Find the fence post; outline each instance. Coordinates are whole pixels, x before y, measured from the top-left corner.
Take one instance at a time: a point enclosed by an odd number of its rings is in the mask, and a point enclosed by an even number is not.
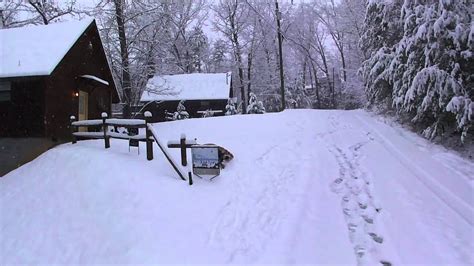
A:
[[[109,148],[110,148],[110,140],[108,136],[107,135],[108,126],[107,125],[106,120],[108,116],[106,112],[104,112],[101,114],[103,125],[103,131],[105,147],[106,149]]]
[[[72,144],[75,144],[77,141],[75,134],[74,136],[75,128],[77,127],[73,126],[73,121],[74,123],[76,119],[75,116],[70,116],[70,126],[72,137]]]
[[[181,158],[182,166],[187,166],[187,162],[186,145],[186,138],[185,134],[182,134],[180,140]]]
[[[147,159],[148,160],[153,160],[153,144],[151,138],[152,134],[148,127],[148,123],[151,122],[152,114],[151,112],[147,111],[144,113],[145,121],[146,140]]]
[[[193,185],[192,173],[190,172],[188,172],[188,177],[189,185]]]

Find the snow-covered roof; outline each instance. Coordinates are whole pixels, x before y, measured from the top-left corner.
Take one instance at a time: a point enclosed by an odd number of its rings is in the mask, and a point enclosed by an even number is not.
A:
[[[141,102],[152,101],[188,100],[203,100],[228,99],[230,94],[231,84],[231,73],[194,73],[192,74],[186,74],[155,76],[148,81],[146,89],[142,95]]]
[[[94,20],[91,18],[80,21],[72,21],[39,26],[30,26],[19,28],[6,29],[0,30],[0,78],[27,76],[37,76],[50,75],[69,50]]]

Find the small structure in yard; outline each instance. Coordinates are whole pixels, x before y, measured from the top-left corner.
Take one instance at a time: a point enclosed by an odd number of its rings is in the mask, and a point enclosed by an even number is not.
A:
[[[0,137],[36,137],[52,139],[62,141],[70,140],[69,117],[72,114],[81,120],[99,118],[102,112],[111,113],[111,103],[119,100],[112,74],[102,44],[96,24],[94,19],[89,18],[81,21],[58,23],[40,26],[30,26],[26,27],[0,30],[0,125]]]
[[[233,97],[231,77],[231,73],[195,73],[191,74],[187,74],[155,76],[148,81],[147,87],[141,97],[141,103],[143,107],[143,111],[150,111],[154,114],[153,118],[153,122],[158,122],[167,121],[167,113],[177,110],[179,103],[184,100],[184,104],[190,118],[202,117],[204,112],[209,111],[216,115],[224,115],[228,99]]]

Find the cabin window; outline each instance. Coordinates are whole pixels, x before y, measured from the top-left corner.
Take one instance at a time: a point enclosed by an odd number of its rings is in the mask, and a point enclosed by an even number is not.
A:
[[[6,102],[11,100],[11,82],[0,81],[0,102]]]
[[[91,52],[93,50],[93,46],[92,41],[89,41],[88,46],[88,48]]]

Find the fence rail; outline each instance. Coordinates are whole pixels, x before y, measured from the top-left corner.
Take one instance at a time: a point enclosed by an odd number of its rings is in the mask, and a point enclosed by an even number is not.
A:
[[[147,156],[148,160],[153,160],[153,155],[152,148],[148,148],[148,146],[152,146],[153,139],[150,135],[147,125],[151,118],[151,114],[143,119],[118,119],[114,118],[108,119],[108,113],[102,113],[102,119],[85,120],[77,121],[76,120],[75,116],[71,116],[71,127],[73,139],[72,143],[74,144],[77,142],[77,138],[94,139],[104,139],[104,144],[105,148],[110,148],[110,138],[130,140],[138,141],[142,141],[147,143]],[[135,129],[144,128],[147,134],[137,134],[133,135],[129,134],[124,134],[116,132],[110,132],[108,128],[112,126],[115,127],[122,127],[127,128],[128,132],[133,128]],[[82,132],[77,129],[81,127],[100,127],[102,128],[101,132]]]
[[[152,116],[150,112],[145,112],[145,119],[118,119],[114,118],[108,119],[107,113],[102,113],[102,119],[86,120],[76,121],[76,117],[72,116],[70,117],[71,123],[71,133],[73,137],[73,144],[77,143],[77,138],[94,139],[104,139],[104,145],[106,149],[110,147],[110,138],[140,141],[146,142],[147,158],[149,160],[153,160],[153,142],[156,142],[158,146],[163,153],[165,157],[182,180],[186,180],[183,174],[165,148],[161,143],[158,138],[150,123]],[[108,132],[109,126],[122,127],[129,129],[134,128],[145,128],[145,134],[130,135],[113,132]],[[102,127],[102,132],[80,132],[76,130],[80,127]]]

